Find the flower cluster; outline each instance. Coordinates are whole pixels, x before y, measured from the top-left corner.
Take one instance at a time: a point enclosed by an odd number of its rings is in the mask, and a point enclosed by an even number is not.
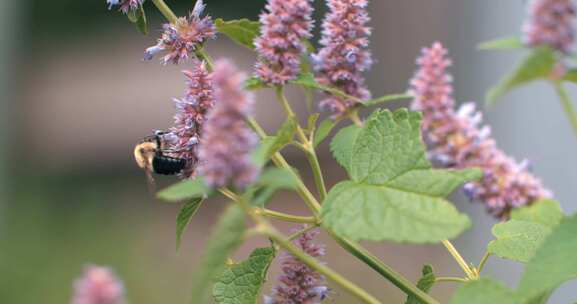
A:
[[[296,79],[300,70],[300,59],[305,50],[304,39],[308,39],[312,36],[311,31],[313,26],[312,15],[313,9],[311,5],[311,0],[269,0],[266,6],[267,12],[263,12],[260,16],[260,20],[262,25],[261,32],[261,36],[256,39],[254,44],[260,60],[256,65],[256,73],[260,79],[269,84],[282,85],[286,84],[288,81]]]
[[[449,168],[463,168],[478,167],[483,170],[484,176],[479,182],[469,183],[464,188],[466,194],[472,199],[482,201],[492,214],[501,218],[507,217],[509,212],[513,208],[533,203],[542,198],[550,197],[551,193],[541,184],[540,180],[530,173],[527,162],[518,163],[496,147],[495,141],[491,136],[491,129],[487,126],[482,126],[482,114],[476,111],[474,103],[465,103],[456,112],[455,102],[452,96],[452,78],[445,70],[451,65],[451,61],[447,58],[447,50],[437,41],[432,47],[423,49],[422,54],[417,61],[419,68],[410,84],[412,93],[415,97],[412,108],[423,112],[423,130],[427,141],[430,145],[430,156],[433,161]]]
[[[206,67],[205,62],[195,62],[192,70],[182,71],[186,77],[187,89],[184,97],[180,99],[174,99],[176,107],[176,113],[174,117],[174,125],[171,129],[169,141],[170,145],[169,151],[172,156],[186,160],[186,165],[181,173],[181,177],[186,178],[191,178],[195,176],[195,172],[198,161],[198,148],[202,132],[203,125],[206,119],[207,113],[214,105],[214,98],[211,77]]]
[[[538,46],[545,45],[564,53],[569,53],[574,42],[575,34],[573,27],[576,17],[576,8],[572,0],[532,0],[529,10],[529,18],[523,28],[524,34],[524,42],[530,46]]]
[[[202,0],[198,0],[192,12],[188,18],[184,17],[179,18],[175,24],[165,24],[163,27],[164,31],[161,36],[157,44],[145,50],[144,60],[150,60],[159,52],[165,51],[168,53],[160,59],[162,64],[172,63],[177,64],[181,61],[189,58],[198,48],[202,46],[205,41],[216,38],[216,29],[210,16],[200,17],[205,7]]]
[[[199,150],[200,170],[206,181],[211,187],[223,187],[231,184],[239,188],[244,188],[253,182],[258,176],[258,168],[251,162],[250,153],[255,147],[258,141],[256,135],[248,127],[245,121],[252,111],[254,101],[253,96],[243,91],[243,84],[246,78],[245,74],[238,71],[234,64],[226,60],[218,60],[212,76],[215,100],[215,105],[208,113],[208,117],[204,127]]]
[[[314,304],[321,303],[328,293],[328,288],[324,283],[324,277],[303,263],[299,259],[287,253],[283,256],[282,269],[282,274],[278,280],[278,284],[274,287],[272,295],[265,297],[264,304]],[[318,245],[312,242],[318,231],[310,231],[301,235],[296,241],[296,245],[306,253],[311,256],[316,258],[324,256],[325,252],[324,246]]]
[[[130,11],[134,11],[136,10],[143,4],[144,0],[106,0],[107,4],[109,5],[109,9],[112,9],[113,6],[119,6],[119,10],[126,14]]]
[[[371,29],[365,25],[370,20],[366,10],[367,0],[328,0],[329,12],[322,23],[322,37],[320,41],[322,48],[313,56],[314,68],[319,82],[324,85],[335,87],[360,100],[370,99],[370,93],[365,86],[362,72],[367,71],[372,64],[372,57],[368,48]],[[320,103],[322,109],[332,112],[336,116],[340,116],[357,104],[359,100],[352,100],[334,96],[329,96]]]
[[[70,304],[121,304],[125,303],[124,296],[124,288],[122,283],[113,273],[110,269],[104,267],[94,266],[87,266],[84,270],[82,277],[76,280],[74,284],[74,293]]]

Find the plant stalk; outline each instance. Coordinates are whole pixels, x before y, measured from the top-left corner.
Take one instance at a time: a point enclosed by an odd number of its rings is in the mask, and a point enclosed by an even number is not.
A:
[[[458,251],[449,240],[447,240],[441,241],[448,251],[463,270],[467,276],[468,277],[472,279],[476,277],[474,273],[470,268],[467,263]]]
[[[178,18],[166,3],[162,0],[152,0],[153,3],[162,14],[170,23],[175,24],[178,22]]]
[[[265,209],[256,209],[255,212],[260,215],[285,221],[287,222],[300,223],[316,224],[318,222],[317,218],[313,217],[297,216],[271,210]]]
[[[557,95],[558,95],[563,108],[568,118],[575,133],[577,136],[577,113],[569,96],[567,91],[560,81],[554,81],[554,85]]]

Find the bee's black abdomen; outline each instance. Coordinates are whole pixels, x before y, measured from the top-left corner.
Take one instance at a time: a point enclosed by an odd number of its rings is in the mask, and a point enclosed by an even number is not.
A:
[[[180,173],[184,168],[186,164],[186,160],[184,159],[175,158],[163,156],[155,156],[152,164],[154,172],[158,174],[169,175],[174,175]]]

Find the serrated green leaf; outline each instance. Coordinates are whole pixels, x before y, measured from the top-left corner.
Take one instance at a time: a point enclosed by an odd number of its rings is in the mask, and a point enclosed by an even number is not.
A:
[[[425,292],[428,293],[434,284],[436,279],[431,265],[425,265],[422,270],[422,276],[419,280],[417,284],[417,287],[421,290]],[[424,303],[412,295],[409,295],[406,300],[405,304],[422,304]]]
[[[488,244],[488,252],[503,258],[526,263],[532,258],[535,252],[550,233],[552,229],[542,224],[532,222],[516,220],[511,220],[507,222],[494,225],[492,229],[492,233],[497,238]]]
[[[273,248],[257,248],[251,253],[248,259],[238,264],[228,266],[218,278],[213,289],[213,296],[217,304],[256,304],[258,300],[261,287],[265,281],[268,269],[275,256],[275,252]]]
[[[398,189],[404,191],[437,197],[445,197],[452,193],[455,189],[466,182],[480,179],[482,176],[482,171],[478,169],[454,170],[420,169],[416,170],[412,170],[400,175],[386,184],[389,187]]]
[[[170,202],[181,202],[188,199],[206,197],[212,193],[212,189],[208,187],[202,177],[198,177],[192,180],[185,180],[168,187],[169,188],[164,189],[157,193],[157,197],[162,200]]]
[[[353,147],[351,165],[349,172],[350,177],[356,181],[364,181],[370,184],[382,184],[411,170],[420,169],[427,169],[431,166],[426,157],[425,148],[420,135],[421,114],[416,112],[410,112],[405,109],[400,109],[392,113],[388,110],[378,110],[369,118],[357,137]]]
[[[177,250],[180,248],[182,235],[184,231],[189,224],[191,220],[194,215],[198,210],[201,204],[204,199],[202,198],[194,198],[184,205],[180,211],[177,217],[176,226],[176,246]]]
[[[523,48],[524,46],[520,38],[515,36],[511,37],[500,38],[484,42],[478,45],[478,49],[483,50],[499,50],[516,49]]]
[[[316,147],[329,135],[332,130],[336,125],[336,122],[332,119],[329,118],[322,121],[316,131],[314,138],[314,147]]]
[[[245,215],[241,208],[236,204],[228,207],[221,216],[216,226],[206,247],[206,250],[201,260],[200,267],[196,273],[192,291],[193,299],[192,303],[206,303],[211,285],[217,275],[221,273],[225,266],[225,263],[230,254],[242,243],[242,239],[245,229]]]
[[[533,222],[542,224],[551,227],[553,227],[560,223],[563,218],[564,218],[564,214],[558,202],[553,200],[547,199],[543,199],[532,204],[532,205],[520,208],[516,208],[512,210],[511,215],[511,219]]]
[[[466,215],[459,213],[455,207],[444,199],[390,188],[386,186],[362,184],[350,181],[346,181],[338,184],[331,189],[321,209],[322,224],[339,235],[356,240],[368,240],[375,241],[390,240],[399,242],[422,243],[435,243],[447,239],[451,239],[457,236],[470,226],[470,221]]]
[[[215,19],[215,24],[217,31],[225,35],[231,39],[231,40],[240,45],[251,49],[255,48],[254,44],[254,40],[260,33],[260,23],[255,21],[244,19],[225,21],[221,18]]]
[[[526,265],[525,271],[521,279],[517,292],[525,300],[532,300],[555,289],[564,282],[577,278],[577,259],[575,259],[575,252],[577,252],[577,216],[572,216],[562,221],[559,225],[554,228],[552,232],[541,245],[531,260]]]
[[[451,304],[487,304],[491,303],[500,304],[522,304],[519,300],[515,298],[514,292],[505,287],[503,284],[487,279],[481,279],[468,282],[459,287],[449,302]]]
[[[347,172],[350,172],[351,163],[352,159],[353,147],[356,140],[360,133],[361,128],[355,125],[351,125],[341,129],[333,138],[330,145],[330,149],[334,157],[341,166],[347,170]]]
[[[470,222],[467,216],[458,212],[456,208],[444,198],[462,184],[479,178],[483,175],[476,169],[460,170],[433,170],[426,156],[425,148],[420,136],[420,114],[401,109],[393,113],[387,110],[377,110],[367,120],[364,127],[350,130],[343,129],[333,140],[330,147],[336,159],[349,173],[353,180],[340,183],[331,190],[323,205],[321,215],[325,226],[340,235],[353,239],[371,240],[375,241],[388,240],[417,243],[432,243],[447,239],[454,238],[470,226]]]
[[[369,107],[392,101],[402,100],[407,99],[413,99],[414,97],[413,95],[407,94],[391,94],[389,95],[385,95],[378,98],[372,99],[362,103],[362,106],[367,107]]]
[[[550,48],[542,47],[532,50],[528,57],[516,68],[514,72],[508,75],[498,84],[489,90],[487,97],[487,102],[492,105],[497,99],[517,87],[536,80],[548,78],[556,62],[555,53]]]

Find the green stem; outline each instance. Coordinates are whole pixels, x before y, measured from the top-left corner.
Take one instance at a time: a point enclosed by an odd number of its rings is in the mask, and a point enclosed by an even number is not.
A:
[[[468,280],[463,278],[453,277],[437,277],[436,279],[435,277],[435,282],[455,282],[464,283],[468,282]]]
[[[307,142],[308,139],[304,133],[299,123],[298,124],[298,119],[290,104],[287,99],[284,93],[284,88],[281,86],[277,86],[275,90],[278,99],[289,118],[295,120],[297,127],[297,135],[299,138],[303,143]]]
[[[478,274],[480,275],[487,261],[491,255],[491,253],[487,252],[486,252],[484,256],[482,258],[477,269]]]
[[[341,237],[334,234],[329,231],[331,235],[341,246],[370,267],[408,295],[414,296],[424,304],[441,304],[429,295],[418,288],[412,283],[387,265],[381,262],[380,260],[367,250],[358,244],[350,240]]]
[[[313,145],[310,141],[307,145],[308,151],[305,153],[311,167],[316,185],[319,193],[319,197],[321,202],[326,198],[327,191],[323,175],[317,155]]]
[[[290,242],[281,234],[271,227],[264,227],[262,232],[276,243],[308,266],[336,283],[346,290],[356,296],[365,303],[376,304],[382,303],[361,288],[339,274],[305,253]]]
[[[203,59],[207,64],[208,71],[213,71],[214,69],[214,62],[210,55],[209,55],[204,48],[201,48],[196,51],[197,56]]]
[[[273,218],[289,222],[298,223],[306,223],[315,224],[319,221],[314,217],[297,216],[279,212],[271,210],[265,209],[256,209],[257,214],[272,218]]]
[[[318,225],[308,225],[308,226],[292,234],[287,238],[289,241],[293,241],[294,240],[303,234],[308,232],[318,227]]]
[[[576,135],[577,135],[577,114],[570,98],[566,90],[560,81],[554,82],[555,89],[558,95],[564,110],[569,120]]]
[[[475,277],[474,273],[470,268],[464,259],[450,241],[447,240],[441,241],[448,251],[453,257],[469,278],[474,279]]]
[[[151,0],[154,4],[163,15],[170,23],[175,24],[178,22],[178,18],[173,12],[167,4],[162,0]]]

